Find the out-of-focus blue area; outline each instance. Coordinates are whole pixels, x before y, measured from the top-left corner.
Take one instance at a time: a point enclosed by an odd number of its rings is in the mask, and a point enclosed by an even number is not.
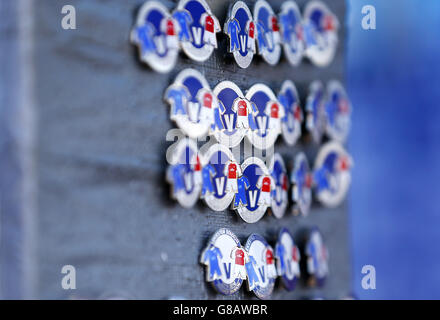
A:
[[[348,19],[347,86],[354,107],[352,133],[349,146],[355,161],[350,206],[352,233],[353,279],[355,295],[362,299],[440,299],[440,34],[440,0],[388,0],[384,1],[362,0],[348,0]],[[377,289],[366,291],[361,288],[362,265],[375,265],[377,274]],[[362,7],[369,4],[376,6],[377,29],[365,31],[361,28]]]

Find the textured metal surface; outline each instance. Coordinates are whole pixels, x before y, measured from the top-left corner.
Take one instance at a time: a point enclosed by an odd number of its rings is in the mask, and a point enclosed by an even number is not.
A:
[[[174,127],[169,120],[169,110],[162,100],[163,92],[180,70],[192,66],[204,74],[212,88],[223,79],[232,80],[244,90],[257,82],[264,82],[277,91],[284,79],[294,80],[303,98],[307,85],[313,80],[344,79],[343,41],[339,44],[338,54],[329,68],[319,69],[304,61],[299,68],[291,68],[284,58],[275,68],[256,58],[247,70],[240,69],[224,52],[226,38],[222,37],[219,50],[205,63],[195,63],[181,55],[174,71],[166,75],[157,74],[138,62],[136,49],[129,44],[129,32],[141,0],[74,0],[68,2],[77,10],[77,30],[64,31],[60,25],[62,1],[41,0],[34,4],[34,28],[35,104],[38,122],[38,132],[35,145],[38,177],[37,234],[37,282],[35,298],[66,298],[72,295],[83,298],[95,298],[111,293],[126,295],[130,297],[162,299],[174,296],[197,299],[220,298],[204,280],[204,270],[198,262],[200,253],[210,236],[220,227],[227,227],[236,233],[242,242],[254,231],[263,235],[273,245],[280,227],[288,227],[294,234],[306,226],[318,225],[323,232],[330,251],[330,277],[323,291],[300,288],[292,293],[287,292],[277,284],[273,299],[285,299],[311,297],[340,298],[350,291],[350,266],[346,204],[337,209],[328,210],[314,205],[308,218],[298,218],[288,215],[279,220],[267,215],[258,223],[251,225],[244,223],[233,211],[213,212],[200,203],[193,209],[184,209],[170,199],[168,186],[165,181],[166,149],[172,143],[165,140],[168,130]],[[61,288],[61,267],[67,264],[75,265],[77,272],[77,291],[66,291]],[[275,148],[289,163],[298,150],[306,150],[312,160],[317,147],[306,143],[290,149],[280,138]],[[222,24],[230,1],[207,1]],[[345,1],[329,1],[329,6],[343,23],[345,15]],[[232,299],[252,298],[243,288]],[[279,11],[282,1],[270,1],[275,10]],[[339,37],[345,39],[343,28]],[[165,2],[170,8],[176,3]],[[301,7],[306,1],[298,1]]]

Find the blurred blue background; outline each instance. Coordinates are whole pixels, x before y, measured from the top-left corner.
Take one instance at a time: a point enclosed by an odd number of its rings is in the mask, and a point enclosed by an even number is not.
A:
[[[440,299],[440,253],[437,246],[440,242],[440,189],[438,185],[440,175],[440,0],[388,0],[384,1],[362,0],[348,0],[347,86],[354,107],[352,136],[349,147],[354,157],[355,165],[350,203],[351,209],[353,273],[354,293],[359,299]],[[362,265],[375,265],[377,279],[376,290],[363,290],[361,286]],[[364,5],[375,5],[377,30],[363,30],[361,26],[362,16],[361,10]]]

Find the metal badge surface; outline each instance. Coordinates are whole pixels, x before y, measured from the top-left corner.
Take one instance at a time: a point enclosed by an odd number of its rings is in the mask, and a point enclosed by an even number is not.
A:
[[[179,27],[177,21],[169,14],[168,10],[162,3],[155,1],[147,1],[141,7],[138,13],[135,25],[130,34],[130,41],[138,47],[139,55],[141,61],[149,65],[154,70],[158,72],[165,73],[173,69],[177,60],[179,49],[179,43],[177,35]]]
[[[220,293],[226,295],[231,295],[238,291],[247,276],[245,265],[248,260],[248,256],[235,234],[228,229],[222,228],[217,231],[211,238],[207,246],[201,254],[200,263],[206,265],[206,281],[211,282],[216,290]]]

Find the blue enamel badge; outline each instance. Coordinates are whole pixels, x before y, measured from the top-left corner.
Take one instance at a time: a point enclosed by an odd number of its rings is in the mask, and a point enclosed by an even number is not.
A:
[[[339,23],[336,17],[322,1],[310,1],[305,8],[303,16],[304,22],[304,36],[306,44],[306,55],[316,66],[327,66],[333,59],[337,48]]]
[[[210,89],[209,85],[203,75],[196,70],[192,69],[185,69],[178,74],[173,84],[166,90],[164,98],[171,105],[170,113],[170,117],[185,134],[194,139],[203,137],[218,123],[217,119],[219,112],[219,105],[216,97]]]
[[[215,144],[210,147],[204,155],[204,162],[202,170],[203,179],[201,196],[205,202],[212,210],[221,211],[227,209],[234,197],[237,183],[236,184],[238,174],[241,166],[236,162],[232,153],[226,146],[219,144]]]
[[[263,237],[257,234],[253,234],[249,236],[245,245],[245,249],[248,254],[249,261],[246,264],[248,290],[253,291],[258,298],[263,299],[269,298],[273,291],[275,285],[275,281],[277,277],[277,273],[275,265],[274,252],[272,248]]]
[[[313,176],[306,157],[304,153],[300,152],[295,158],[293,170],[291,174],[292,192],[293,212],[296,216],[296,214],[300,214],[304,216],[308,215],[311,206],[312,200],[312,192]]]
[[[333,80],[328,83],[327,88],[327,102],[325,106],[326,118],[326,129],[327,135],[332,139],[344,143],[348,136],[351,125],[351,116],[352,108],[345,89],[339,81]]]
[[[224,128],[224,130],[218,130],[214,132],[214,136],[218,142],[230,148],[237,146],[241,141],[248,131],[256,128],[253,115],[255,107],[246,99],[239,87],[230,81],[223,81],[214,88],[214,93],[218,100],[220,108],[220,121],[219,121]]]
[[[256,27],[250,10],[246,4],[242,1],[236,1],[229,11],[229,16],[224,26],[224,32],[229,36],[229,52],[233,54],[235,60],[241,68],[247,68],[250,64],[252,62],[253,56],[256,52]]]
[[[302,59],[304,53],[305,47],[301,14],[297,5],[294,1],[287,1],[283,3],[279,17],[280,28],[282,41],[285,55],[287,59],[291,65],[295,66],[299,65]]]
[[[247,252],[242,247],[236,235],[229,230],[224,228],[222,228],[215,233],[210,240],[207,246],[201,255],[200,262],[206,266],[206,281],[211,282],[217,291],[225,295],[231,295],[238,291],[247,276],[246,267],[245,267],[249,259]]]
[[[178,55],[179,48],[179,44],[177,36],[178,29],[178,25],[176,21],[169,13],[166,7],[159,2],[155,1],[148,1],[142,5],[138,13],[136,22],[131,32],[130,36],[131,42],[135,44],[138,48],[140,59],[147,64],[153,69],[158,72],[169,72],[175,66]]]
[[[306,269],[309,277],[308,282],[310,286],[315,286],[322,287],[324,284],[329,271],[328,264],[329,254],[327,249],[325,245],[321,234],[318,228],[314,227],[308,232],[307,239],[305,246],[306,264]]]
[[[186,208],[191,207],[198,201],[201,189],[200,176],[201,164],[196,143],[192,140],[185,138],[177,142],[172,153],[166,177],[168,182],[172,185],[171,191],[172,197],[178,201],[180,205]]]
[[[300,105],[300,101],[298,93],[296,88],[292,81],[286,79],[283,83],[280,91],[278,95],[278,99],[284,109],[284,116],[282,119],[282,135],[285,142],[289,145],[294,145],[297,141],[301,135],[301,127],[303,118],[303,114]]]
[[[273,179],[275,187],[272,193],[271,210],[275,217],[279,219],[283,217],[285,213],[288,204],[288,200],[289,180],[284,162],[281,156],[277,152],[272,158],[269,166],[269,170]]]
[[[264,0],[257,0],[254,7],[253,14],[254,20],[256,25],[257,35],[258,52],[268,64],[273,65],[278,63],[281,53],[281,39],[278,19],[270,5]]]
[[[205,0],[180,0],[176,9],[173,13],[173,17],[179,22],[180,28],[179,38],[183,49],[187,56],[196,61],[202,62],[207,60],[211,55],[214,49],[217,48],[217,40],[216,35],[221,29],[218,19],[214,16]]]
[[[353,162],[350,156],[340,144],[336,142],[330,142],[321,147],[315,161],[314,174],[315,192],[317,200],[327,207],[336,207],[345,199],[351,182],[351,169],[353,166]]]
[[[323,84],[319,81],[315,81],[311,83],[309,88],[309,92],[306,103],[306,128],[311,134],[314,142],[320,144],[325,128],[326,121],[324,95],[324,91]]]
[[[281,131],[281,122],[285,115],[284,108],[281,106],[272,90],[264,84],[255,84],[247,91],[246,98],[256,109],[253,114],[253,122],[256,128],[248,131],[248,138],[255,147],[262,150],[272,147]]]
[[[290,232],[286,228],[282,228],[279,233],[278,240],[275,249],[275,255],[277,263],[277,271],[285,288],[289,291],[291,291],[295,289],[298,280],[300,276],[300,268],[299,264],[300,260],[300,253],[298,248],[295,244],[292,236]]]
[[[243,220],[248,223],[254,223],[260,220],[264,215],[267,209],[271,204],[271,198],[275,185],[273,179],[264,163],[261,159],[254,157],[250,157],[243,162],[237,183],[237,189],[232,206],[238,213]]]

